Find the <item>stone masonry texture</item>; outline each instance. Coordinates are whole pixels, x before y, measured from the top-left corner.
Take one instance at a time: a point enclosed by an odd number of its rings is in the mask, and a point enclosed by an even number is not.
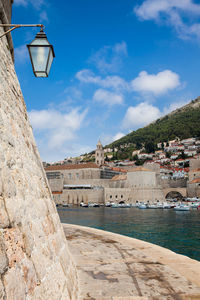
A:
[[[48,299],[54,300],[61,299],[77,299],[78,294],[76,269],[70,254],[63,230],[53,201],[51,195],[46,177],[33,136],[21,90],[16,76],[7,38],[3,37],[0,41],[0,299],[8,300],[39,299],[43,300]],[[0,7],[5,6],[5,1],[0,0]],[[0,34],[4,32],[1,27]]]

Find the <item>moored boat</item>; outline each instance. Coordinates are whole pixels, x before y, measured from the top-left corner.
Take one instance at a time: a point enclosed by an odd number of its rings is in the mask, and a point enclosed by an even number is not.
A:
[[[147,207],[149,209],[157,209],[158,208],[156,203],[152,203],[154,204],[148,204]]]
[[[174,209],[176,211],[189,211],[190,210],[190,206],[180,203],[180,204],[175,206]]]
[[[139,209],[147,209],[147,204],[144,203],[140,203],[138,206]]]
[[[88,204],[87,204],[83,202],[81,202],[80,205],[82,207],[88,207]]]

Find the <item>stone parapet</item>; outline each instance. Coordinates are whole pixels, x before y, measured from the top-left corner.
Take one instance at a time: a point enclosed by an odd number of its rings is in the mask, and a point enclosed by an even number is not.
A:
[[[109,232],[81,226],[67,224],[63,224],[66,237],[68,241],[70,250],[73,254],[78,271],[80,286],[80,300],[86,299],[105,300],[152,300],[156,299],[161,300],[171,300],[175,299],[184,300],[200,299],[200,262],[194,260],[182,255],[177,254],[165,248],[136,239]]]

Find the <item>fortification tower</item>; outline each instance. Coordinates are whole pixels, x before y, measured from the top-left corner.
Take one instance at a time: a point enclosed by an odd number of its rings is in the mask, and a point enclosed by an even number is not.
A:
[[[32,300],[41,299],[45,300],[70,299],[77,299],[77,281],[76,270],[69,252],[67,243],[48,184],[33,135],[21,90],[15,71],[13,61],[13,47],[11,33],[0,39],[0,275],[0,298],[5,300],[26,299]],[[11,23],[12,0],[0,0],[0,23],[7,24]],[[4,33],[4,29],[0,27],[0,35]]]
[[[95,163],[99,166],[103,165],[104,163],[104,152],[103,147],[100,140],[99,140],[97,144],[97,148],[95,152]]]

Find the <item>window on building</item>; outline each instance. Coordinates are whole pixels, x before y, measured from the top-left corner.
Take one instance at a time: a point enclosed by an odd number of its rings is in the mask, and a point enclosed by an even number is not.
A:
[[[110,195],[110,199],[112,199],[112,195]]]
[[[117,194],[115,197],[116,198],[118,198]]]
[[[68,175],[69,179],[72,179],[72,174],[70,172]]]
[[[123,195],[121,195],[121,198],[123,198]]]
[[[99,156],[99,153],[97,151],[97,156]]]
[[[79,173],[76,173],[76,178],[79,178]]]

